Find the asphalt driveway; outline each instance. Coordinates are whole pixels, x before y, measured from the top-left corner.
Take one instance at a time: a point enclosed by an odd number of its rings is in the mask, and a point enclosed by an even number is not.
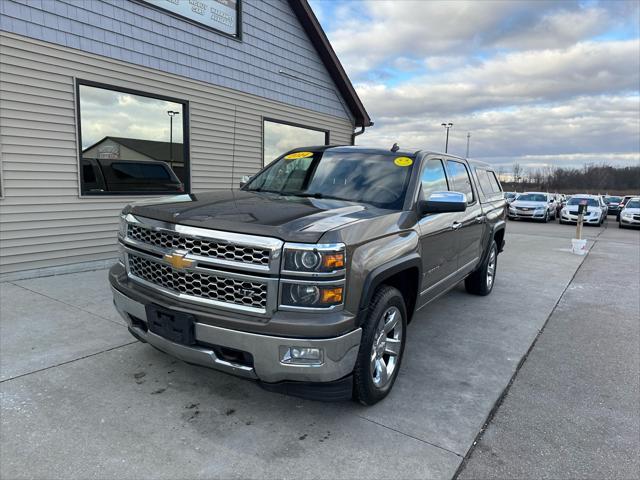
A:
[[[499,258],[498,275],[493,293],[488,297],[469,296],[460,287],[420,312],[409,328],[404,365],[390,397],[369,409],[354,403],[320,403],[266,392],[251,382],[177,361],[132,338],[113,308],[105,270],[0,284],[0,399],[1,405],[0,478],[212,478],[263,478],[281,477],[312,478],[452,478],[522,359],[557,304],[584,258],[570,254],[571,227],[509,222],[506,250]],[[585,234],[595,239],[604,229],[590,227]]]

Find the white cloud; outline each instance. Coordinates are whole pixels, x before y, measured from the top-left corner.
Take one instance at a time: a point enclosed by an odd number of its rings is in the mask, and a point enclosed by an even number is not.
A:
[[[574,1],[557,2],[544,0],[514,1],[489,0],[475,1],[368,0],[367,2],[352,2],[348,4],[349,17],[343,13],[337,27],[328,33],[333,45],[351,75],[356,79],[394,61],[397,56],[406,56],[408,51],[417,59],[455,55],[473,56],[476,52],[505,48],[517,49],[564,48],[604,32],[621,21],[619,15],[624,12],[626,21],[638,14],[637,2],[606,2],[600,6]],[[327,3],[315,2],[324,9]]]
[[[463,66],[439,75],[423,76],[395,86],[387,86],[383,84],[357,84],[358,92],[374,119],[394,118],[436,113],[449,115],[462,114],[489,108],[498,108],[531,103],[556,101],[583,95],[596,95],[612,92],[637,90],[640,80],[640,43],[636,40],[611,42],[585,42],[564,50],[543,50],[512,53],[492,58],[479,65]]]
[[[467,132],[471,132],[470,147],[470,157],[494,163],[510,163],[517,161],[524,165],[545,163],[568,166],[578,166],[585,162],[631,164],[640,164],[640,97],[636,95],[583,97],[560,103],[541,105],[531,105],[465,114],[454,118],[428,115],[418,115],[412,118],[398,118],[386,121],[369,129],[358,140],[359,144],[389,147],[396,141],[403,147],[424,148],[439,151],[444,151],[445,131],[440,125],[443,121],[453,121],[454,127],[450,130],[449,153],[465,156]]]
[[[389,148],[396,141],[402,146],[443,150],[445,135],[441,122],[455,122],[450,134],[450,153],[465,155],[466,133],[471,132],[471,156],[504,165],[517,161],[530,166],[554,165],[577,166],[587,163],[640,164],[640,1],[567,0],[562,2],[541,0],[519,1],[486,0],[472,1],[369,0],[362,2],[345,1],[339,9],[331,9],[332,2],[313,1],[320,4],[331,28],[327,33],[375,124],[356,142]]]

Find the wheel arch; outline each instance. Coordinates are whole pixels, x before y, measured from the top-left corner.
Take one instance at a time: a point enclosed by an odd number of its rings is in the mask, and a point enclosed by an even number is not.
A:
[[[369,304],[377,288],[381,285],[388,285],[397,288],[402,294],[405,300],[407,311],[407,322],[411,321],[415,308],[420,284],[422,265],[422,260],[418,252],[410,255],[394,260],[378,267],[371,271],[367,276],[364,282],[360,304],[360,325],[365,320]]]

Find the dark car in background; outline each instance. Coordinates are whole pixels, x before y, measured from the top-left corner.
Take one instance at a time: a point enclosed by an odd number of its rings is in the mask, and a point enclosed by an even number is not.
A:
[[[168,192],[182,193],[185,187],[169,164],[163,161],[90,158],[83,157],[81,161],[81,170],[83,190],[82,194],[99,194],[107,192],[116,193],[166,194]]]
[[[620,211],[622,207],[622,203],[623,197],[621,196],[610,196],[604,195],[603,200],[608,208],[608,215],[615,215],[617,216]]]

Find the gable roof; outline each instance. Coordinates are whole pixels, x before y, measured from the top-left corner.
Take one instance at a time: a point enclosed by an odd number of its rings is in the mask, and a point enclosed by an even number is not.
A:
[[[367,127],[373,125],[373,123],[357,94],[341,63],[331,45],[317,18],[313,12],[307,0],[288,0],[290,6],[307,33],[339,91],[345,100],[350,110],[354,116],[356,126]]]
[[[184,147],[183,143],[172,142],[173,157],[169,156],[170,142],[146,140],[132,138],[120,137],[106,136],[94,144],[84,149],[83,153],[96,146],[108,139],[146,156],[154,160],[161,161],[167,161],[172,158],[174,162],[182,162],[184,159]]]

